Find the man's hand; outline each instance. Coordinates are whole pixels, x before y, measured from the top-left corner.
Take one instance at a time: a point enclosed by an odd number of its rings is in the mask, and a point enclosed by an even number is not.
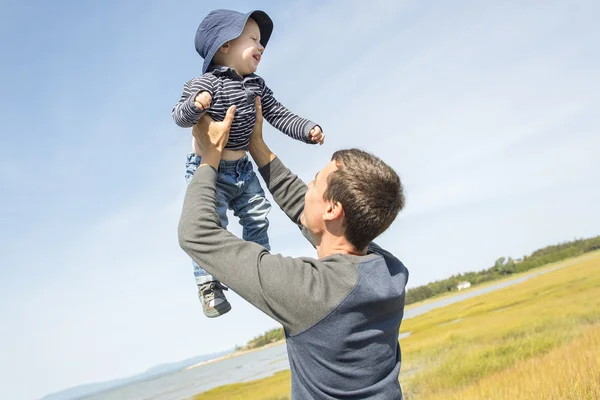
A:
[[[259,96],[256,96],[255,100],[256,116],[256,120],[250,138],[250,143],[254,142],[263,141],[263,137],[262,133],[263,127],[263,117],[261,100]]]
[[[257,166],[260,168],[272,161],[276,156],[274,155],[264,142],[262,133],[263,125],[263,120],[262,107],[260,97],[257,96],[255,100],[256,112],[256,120],[249,142],[249,151]]]
[[[211,105],[212,99],[211,95],[206,91],[202,91],[195,97],[194,101],[194,105],[200,110],[205,110],[209,109]]]
[[[227,111],[225,118],[222,122],[215,122],[210,116],[205,114],[200,120],[192,129],[192,134],[199,147],[203,150],[201,165],[210,165],[217,169],[221,158],[221,154],[228,140],[231,126],[235,114],[236,108],[233,104]]]
[[[322,132],[320,127],[319,126],[315,126],[310,132],[309,134],[312,141],[321,145],[324,143],[325,137],[324,133]]]

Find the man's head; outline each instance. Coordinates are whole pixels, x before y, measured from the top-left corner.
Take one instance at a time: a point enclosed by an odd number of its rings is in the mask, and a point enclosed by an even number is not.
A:
[[[273,29],[273,23],[269,16],[263,11],[254,11],[244,14],[229,10],[215,10],[208,14],[200,24],[196,33],[195,42],[196,50],[204,60],[202,72],[206,72],[212,63],[218,63],[234,68],[241,75],[246,75],[255,72],[261,55],[269,40]]]
[[[301,218],[302,224],[316,237],[320,238],[326,231],[331,233],[335,226],[340,227],[346,240],[358,251],[364,250],[368,244],[387,229],[395,219],[399,211],[403,208],[405,199],[401,182],[394,170],[378,158],[369,153],[355,149],[336,151],[332,157],[332,161],[315,176],[315,180],[309,183],[305,199],[305,208]]]

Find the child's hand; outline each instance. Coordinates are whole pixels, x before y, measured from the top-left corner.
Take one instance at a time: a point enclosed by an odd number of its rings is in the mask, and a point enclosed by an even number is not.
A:
[[[212,99],[211,95],[206,91],[203,91],[198,94],[194,100],[194,105],[200,110],[206,110],[210,107]]]
[[[324,143],[325,136],[320,127],[319,126],[315,126],[310,132],[309,134],[312,141],[321,145]]]

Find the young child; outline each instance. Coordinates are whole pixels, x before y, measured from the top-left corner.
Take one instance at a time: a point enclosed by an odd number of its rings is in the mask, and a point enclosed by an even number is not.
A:
[[[292,113],[276,100],[262,78],[254,74],[258,66],[273,29],[272,19],[264,11],[255,11],[245,14],[228,10],[215,10],[208,14],[197,29],[195,40],[196,50],[204,60],[202,71],[203,75],[186,82],[181,98],[172,111],[175,122],[182,127],[193,127],[207,111],[215,121],[222,121],[229,107],[235,105],[236,111],[228,142],[223,152],[218,171],[217,186],[217,210],[223,227],[227,226],[227,209],[232,209],[235,216],[240,218],[243,239],[255,242],[270,250],[267,232],[270,205],[248,158],[247,151],[249,140],[256,118],[255,97],[260,96],[265,119],[273,126],[294,139],[308,143],[323,143],[325,136],[317,124]],[[195,276],[204,313],[208,317],[217,317],[228,312],[232,308],[222,291],[228,289],[217,281],[197,264],[193,262]],[[186,169],[186,180],[188,184],[200,164],[201,150],[193,140],[193,152],[187,156]]]

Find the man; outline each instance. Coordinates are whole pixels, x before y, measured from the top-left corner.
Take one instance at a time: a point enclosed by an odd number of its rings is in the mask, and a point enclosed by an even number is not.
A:
[[[308,186],[290,172],[265,144],[262,135],[262,109],[257,98],[257,121],[250,140],[249,150],[276,202],[317,250],[318,259],[307,257],[294,258],[270,253],[260,245],[239,239],[221,227],[215,207],[215,184],[221,153],[226,143],[235,108],[230,108],[223,122],[215,122],[206,116],[194,127],[193,134],[204,151],[201,164],[187,190],[179,227],[179,243],[191,258],[249,302],[282,324],[285,331],[292,378],[292,399],[402,399],[402,393],[398,380],[401,358],[398,335],[404,309],[405,287],[409,272],[398,259],[371,241],[388,228],[404,205],[403,189],[398,175],[378,158],[358,150],[338,151]]]

